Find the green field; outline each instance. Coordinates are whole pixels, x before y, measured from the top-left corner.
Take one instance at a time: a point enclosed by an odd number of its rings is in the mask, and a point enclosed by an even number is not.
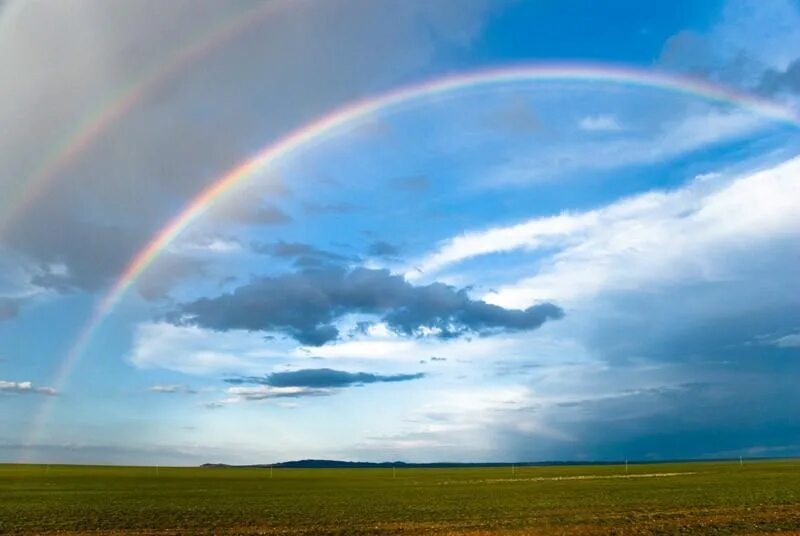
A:
[[[513,475],[511,468],[399,469],[393,479],[392,469],[275,469],[271,477],[269,469],[0,465],[0,534],[381,534],[385,533],[466,534],[743,534],[800,531],[800,461],[761,461],[744,463],[694,463],[631,465],[627,475],[621,466],[518,467]]]

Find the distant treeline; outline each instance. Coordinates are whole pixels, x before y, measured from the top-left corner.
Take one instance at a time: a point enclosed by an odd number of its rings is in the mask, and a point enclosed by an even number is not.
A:
[[[455,468],[482,467],[508,467],[512,465],[519,467],[560,466],[620,465],[627,463],[631,465],[666,463],[711,462],[722,462],[739,461],[739,458],[720,458],[716,459],[637,460],[597,461],[550,461],[528,462],[496,462],[474,463],[441,462],[425,463],[410,463],[401,461],[389,462],[368,462],[308,459],[282,462],[271,464],[234,465],[215,463],[206,463],[201,467],[211,467],[274,468],[304,468],[309,469],[318,468],[322,469],[331,468]],[[764,460],[773,458],[745,458],[744,461]]]

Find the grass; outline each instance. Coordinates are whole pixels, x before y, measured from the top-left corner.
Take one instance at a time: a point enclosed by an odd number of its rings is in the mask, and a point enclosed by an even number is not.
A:
[[[746,534],[787,531],[800,533],[800,461],[761,461],[744,463],[694,463],[631,465],[627,477],[623,466],[518,467],[513,476],[510,468],[398,469],[395,479],[390,469],[275,469],[271,478],[269,469],[75,466],[0,465],[0,534],[380,534],[387,533],[410,534]]]

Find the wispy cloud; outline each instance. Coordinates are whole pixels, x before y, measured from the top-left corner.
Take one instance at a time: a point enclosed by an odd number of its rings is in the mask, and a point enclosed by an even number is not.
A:
[[[664,123],[656,131],[644,136],[639,132],[623,136],[628,131],[621,129],[620,134],[610,138],[606,136],[593,136],[589,139],[572,140],[568,143],[543,148],[540,144],[517,150],[517,156],[513,157],[479,179],[477,187],[492,188],[527,185],[550,181],[562,177],[575,177],[589,171],[604,171],[642,165],[663,164],[671,159],[709,147],[739,139],[757,132],[770,124],[765,119],[746,111],[721,111],[714,109],[679,116]],[[594,119],[585,124],[592,127],[611,126],[611,121]]]
[[[257,386],[237,387],[231,387],[225,390],[227,393],[236,399],[253,401],[256,400],[264,400],[280,398],[295,398],[313,396],[329,396],[333,391],[326,389],[298,386],[276,387],[264,385]]]
[[[197,394],[198,391],[186,385],[182,384],[159,384],[151,386],[147,389],[149,392],[169,394]]]

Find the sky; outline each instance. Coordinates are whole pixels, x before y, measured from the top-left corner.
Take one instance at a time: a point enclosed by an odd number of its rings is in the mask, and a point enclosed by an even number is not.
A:
[[[800,3],[791,0],[641,1],[338,0],[10,1],[0,2],[0,71],[6,73],[0,94],[0,461],[139,464],[268,463],[303,458],[475,462],[800,456],[800,273]],[[532,73],[559,65],[574,75],[492,79],[425,92],[423,84],[517,67]],[[200,204],[204,192],[235,174],[230,185]]]

